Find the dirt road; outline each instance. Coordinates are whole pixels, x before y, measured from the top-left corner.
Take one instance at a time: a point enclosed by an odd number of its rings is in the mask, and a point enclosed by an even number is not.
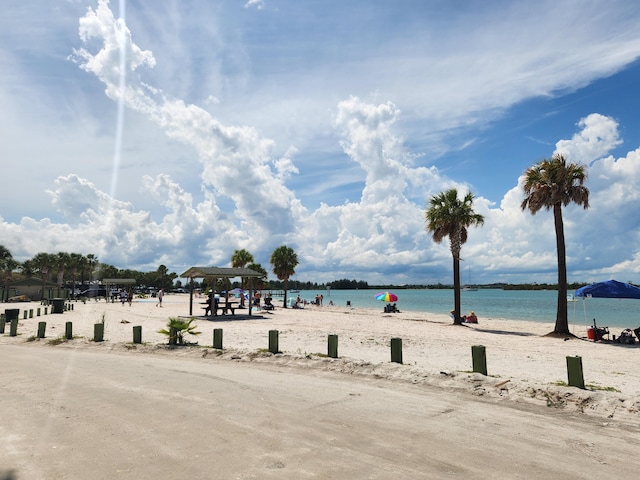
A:
[[[637,478],[640,437],[637,430],[537,406],[512,407],[467,395],[400,382],[284,367],[267,363],[256,364],[210,359],[188,359],[148,354],[119,354],[26,345],[0,346],[2,385],[0,391],[3,409],[0,424],[0,479],[185,479],[415,479],[419,478],[510,479],[576,479]]]

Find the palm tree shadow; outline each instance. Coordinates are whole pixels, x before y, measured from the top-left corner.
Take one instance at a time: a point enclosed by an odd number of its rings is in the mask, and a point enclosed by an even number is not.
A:
[[[520,332],[504,330],[488,329],[484,329],[476,328],[475,330],[482,332],[499,335],[524,336],[522,337],[537,336],[536,334],[527,332]]]

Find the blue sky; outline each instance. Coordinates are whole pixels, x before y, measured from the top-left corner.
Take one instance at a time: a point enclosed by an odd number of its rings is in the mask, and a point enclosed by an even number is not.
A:
[[[476,194],[476,210],[485,216],[485,226],[472,230],[461,253],[474,282],[553,282],[556,278],[555,236],[551,214],[520,212],[522,173],[531,165],[558,152],[588,166],[591,209],[565,208],[569,281],[614,279],[640,282],[639,221],[640,131],[638,123],[640,60],[640,14],[631,2],[403,1],[396,2],[239,0],[127,1],[71,0],[58,2],[9,0],[0,15],[0,152],[3,186],[0,190],[0,241],[21,261],[41,251],[93,253],[104,262],[123,268],[154,269],[161,263],[179,273],[194,265],[227,266],[234,249],[247,248],[266,269],[271,251],[284,243],[296,249],[300,260],[296,278],[321,282],[350,277],[376,283],[450,283],[452,278],[448,244],[435,244],[425,230],[423,215],[428,197],[451,187]]]

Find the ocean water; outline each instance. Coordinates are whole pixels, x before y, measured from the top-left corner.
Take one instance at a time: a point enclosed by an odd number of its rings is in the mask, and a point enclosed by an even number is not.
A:
[[[461,313],[475,312],[481,322],[483,318],[500,318],[550,323],[555,324],[557,301],[557,291],[543,291],[488,289],[480,289],[476,291],[462,291],[461,296]],[[619,330],[626,328],[637,328],[640,324],[640,300],[624,299],[579,298],[574,302],[568,302],[568,317],[570,326],[582,328],[593,324],[595,318],[598,325],[611,327],[611,333],[619,334]],[[397,304],[399,310],[448,314],[453,308],[454,294],[452,289],[436,290],[401,290],[392,291],[399,297]],[[325,306],[331,301],[338,306],[350,303],[352,308],[371,308],[383,310],[385,303],[374,299],[374,295],[379,291],[371,290],[311,290],[300,292],[301,298],[312,301],[316,294],[323,294]],[[290,292],[289,296],[298,295]],[[575,292],[569,291],[570,296]]]

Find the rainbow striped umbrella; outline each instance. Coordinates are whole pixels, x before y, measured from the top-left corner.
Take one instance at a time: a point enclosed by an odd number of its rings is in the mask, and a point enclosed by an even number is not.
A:
[[[398,296],[390,292],[379,292],[373,297],[376,299],[380,301],[389,302],[394,302],[398,301]]]

